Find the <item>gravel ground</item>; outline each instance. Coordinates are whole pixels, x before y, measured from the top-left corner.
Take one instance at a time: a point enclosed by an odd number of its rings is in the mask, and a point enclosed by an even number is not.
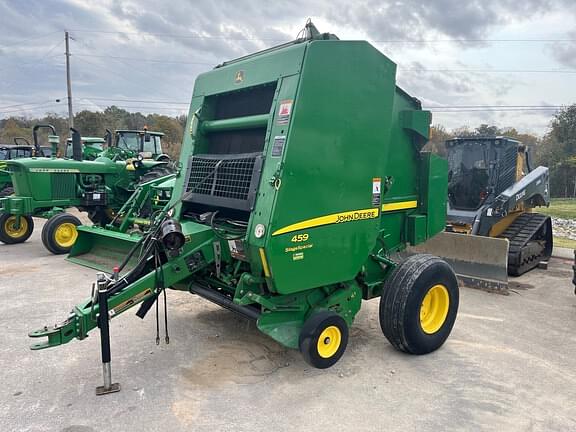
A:
[[[0,331],[0,432],[213,431],[368,431],[542,431],[576,431],[576,307],[570,259],[553,258],[547,271],[539,269],[514,279],[516,287],[508,297],[462,287],[458,319],[451,336],[441,349],[427,356],[408,356],[394,350],[381,333],[378,322],[378,301],[365,302],[353,326],[346,355],[332,369],[320,370],[310,368],[296,351],[286,349],[257,331],[253,324],[202,299],[183,292],[168,292],[170,344],[154,345],[155,325],[153,313],[142,321],[131,311],[111,321],[113,379],[123,385],[120,392],[98,398],[94,388],[102,382],[98,331],[85,340],[40,352],[30,351],[27,331],[64,319],[72,306],[88,295],[96,272],[72,264],[46,251],[39,240],[43,221],[39,219],[33,237],[23,245],[9,246],[0,244],[0,292],[3,297]]]

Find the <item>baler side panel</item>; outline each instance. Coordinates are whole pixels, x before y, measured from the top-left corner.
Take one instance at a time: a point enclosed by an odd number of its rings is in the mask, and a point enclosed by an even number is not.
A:
[[[386,147],[389,141],[395,84],[395,64],[365,42],[322,41],[309,43],[301,74],[300,84],[292,109],[291,128],[286,142],[284,163],[266,244],[266,252],[277,291],[282,294],[291,293],[353,279],[359,272],[366,256],[375,245],[379,224],[380,203],[373,204],[373,182],[383,171]]]
[[[446,160],[428,152],[422,153],[421,161],[422,165],[421,172],[424,174],[421,179],[422,185],[421,208],[421,212],[427,214],[427,224],[426,237],[429,238],[444,230],[446,225],[447,194],[448,176],[448,165]]]

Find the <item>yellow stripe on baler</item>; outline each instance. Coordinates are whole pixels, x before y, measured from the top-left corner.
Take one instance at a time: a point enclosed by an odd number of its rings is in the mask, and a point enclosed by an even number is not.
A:
[[[386,203],[382,205],[382,210],[383,212],[392,211],[402,210],[415,208],[419,205],[418,204],[417,200],[414,200],[410,201],[404,201],[400,202]]]
[[[379,208],[370,208],[368,209],[356,210],[332,214],[318,217],[306,220],[293,224],[292,224],[273,232],[272,236],[283,234],[295,231],[327,225],[334,224],[378,218],[379,216]]]

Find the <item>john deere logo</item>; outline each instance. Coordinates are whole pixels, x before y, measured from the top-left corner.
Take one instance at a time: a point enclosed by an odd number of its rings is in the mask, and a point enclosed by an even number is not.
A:
[[[240,70],[236,72],[234,80],[235,84],[239,84],[243,82],[244,80],[244,71]]]

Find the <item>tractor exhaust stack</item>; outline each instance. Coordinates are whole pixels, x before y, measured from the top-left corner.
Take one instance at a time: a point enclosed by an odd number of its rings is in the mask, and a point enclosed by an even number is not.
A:
[[[73,128],[70,128],[72,135],[73,160],[78,161],[82,161],[82,150],[81,135],[79,131]]]

